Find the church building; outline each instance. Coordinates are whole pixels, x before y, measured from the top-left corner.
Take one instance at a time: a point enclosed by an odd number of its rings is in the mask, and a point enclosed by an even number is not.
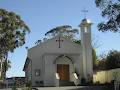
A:
[[[28,50],[27,56],[23,70],[25,73],[25,75],[27,82],[32,82],[32,86],[52,86],[73,85],[71,84],[79,85],[84,82],[90,82],[88,81],[92,80],[93,74],[93,68],[92,55],[91,36],[91,26],[92,24],[89,19],[83,19],[80,24],[79,26],[80,28],[81,45],[75,43],[70,40],[65,38],[61,35],[56,36],[41,43],[29,49]]]

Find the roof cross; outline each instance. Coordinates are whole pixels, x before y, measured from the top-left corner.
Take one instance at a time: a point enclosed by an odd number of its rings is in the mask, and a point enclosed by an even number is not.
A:
[[[59,48],[61,48],[61,42],[63,42],[63,41],[60,37],[59,35],[59,39],[55,41],[58,42],[59,42]]]
[[[88,10],[84,8],[82,11],[84,14],[85,19],[86,17],[87,12],[88,14]]]

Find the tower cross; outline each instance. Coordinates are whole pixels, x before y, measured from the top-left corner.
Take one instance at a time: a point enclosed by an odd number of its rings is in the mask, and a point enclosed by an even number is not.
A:
[[[84,8],[82,11],[84,14],[85,19],[86,17],[87,12],[88,14],[88,10]]]
[[[63,41],[60,37],[59,35],[59,39],[55,41],[59,43],[59,48],[61,48],[61,42],[63,42]]]

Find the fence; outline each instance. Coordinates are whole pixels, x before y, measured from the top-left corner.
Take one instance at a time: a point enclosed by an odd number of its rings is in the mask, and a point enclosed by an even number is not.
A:
[[[114,80],[115,81],[120,82],[120,68],[116,68],[118,69],[113,69],[105,71],[100,71],[93,75],[93,81],[94,83],[98,83],[99,81],[100,84],[109,83]]]

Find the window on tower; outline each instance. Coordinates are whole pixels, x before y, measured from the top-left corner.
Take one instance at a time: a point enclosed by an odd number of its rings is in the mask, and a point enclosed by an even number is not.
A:
[[[88,31],[87,27],[85,27],[85,33],[89,33],[89,29]]]

